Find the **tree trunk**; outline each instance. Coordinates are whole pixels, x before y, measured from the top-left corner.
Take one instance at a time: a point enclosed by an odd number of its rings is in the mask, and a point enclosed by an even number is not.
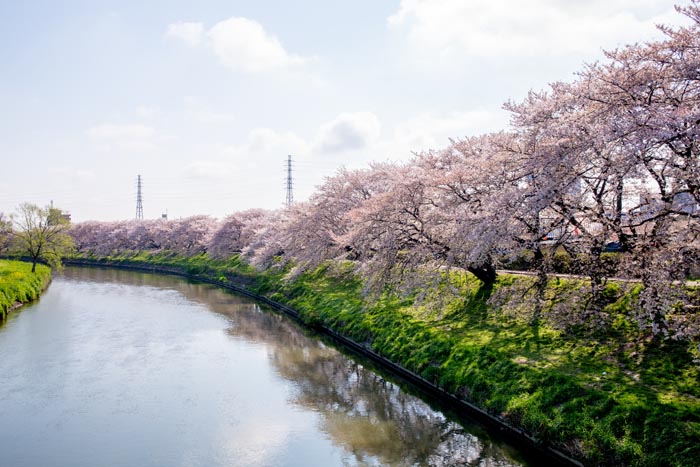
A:
[[[536,291],[536,296],[535,303],[531,320],[531,324],[536,331],[536,340],[539,336],[538,331],[542,313],[544,307],[545,295],[548,281],[547,266],[546,258],[538,242],[537,241],[533,247],[534,253],[533,266],[537,272]]]
[[[604,245],[597,242],[589,249],[589,262],[587,266],[587,274],[590,279],[591,291],[591,298],[589,303],[592,308],[591,311],[597,313],[604,308],[603,291],[606,278],[610,275],[607,270],[602,254],[604,250]]]
[[[495,282],[497,274],[495,269],[491,263],[485,263],[477,267],[471,266],[466,269],[476,276],[480,280],[485,284],[492,284]]]

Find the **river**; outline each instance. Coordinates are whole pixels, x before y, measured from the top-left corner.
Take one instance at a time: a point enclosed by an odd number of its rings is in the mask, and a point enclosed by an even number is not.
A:
[[[198,284],[170,276],[90,268],[66,268],[39,300],[16,311],[0,329],[0,467],[47,466],[123,466],[136,467],[159,466],[322,467],[345,466],[528,466],[521,454],[487,434],[475,424],[447,416],[364,363],[347,356],[287,318],[264,309],[251,300],[205,284]]]

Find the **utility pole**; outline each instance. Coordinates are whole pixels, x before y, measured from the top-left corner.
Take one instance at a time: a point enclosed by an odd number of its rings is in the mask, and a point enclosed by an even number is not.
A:
[[[136,220],[142,220],[143,218],[142,195],[141,175],[137,175],[137,193],[136,216]]]
[[[289,208],[293,203],[293,193],[292,189],[293,185],[292,170],[292,156],[288,154],[287,165],[286,191],[286,204]]]

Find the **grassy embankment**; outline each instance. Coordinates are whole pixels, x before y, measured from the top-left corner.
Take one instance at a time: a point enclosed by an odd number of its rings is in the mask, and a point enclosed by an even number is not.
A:
[[[567,313],[585,322],[591,318],[584,313],[583,300],[587,286],[584,281],[552,279],[547,287],[541,321],[532,319],[533,278],[502,275],[493,287],[487,288],[468,273],[452,272],[427,290],[366,296],[362,281],[343,266],[323,267],[286,282],[284,269],[259,273],[236,259],[215,262],[204,255],[190,258],[141,254],[110,259],[138,264],[176,266],[189,274],[245,284],[250,290],[295,308],[309,324],[323,323],[461,397],[472,402],[589,465],[672,466],[696,466],[700,457],[700,365],[696,348],[687,342],[652,340],[640,333],[630,314],[631,304],[640,289],[630,284],[610,284],[606,290],[605,319],[595,331],[588,325],[562,327],[557,325]]]
[[[4,260],[0,260],[0,322],[5,320],[9,311],[21,304],[35,300],[45,288],[48,284],[51,278],[51,269],[43,265],[37,265],[36,273],[31,272],[31,263],[16,261]]]

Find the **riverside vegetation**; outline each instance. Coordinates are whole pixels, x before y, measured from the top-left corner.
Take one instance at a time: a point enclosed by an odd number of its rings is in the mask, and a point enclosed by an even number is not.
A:
[[[0,323],[6,319],[9,312],[21,304],[36,300],[51,280],[51,272],[50,268],[40,264],[36,266],[36,271],[32,273],[32,264],[18,261],[0,260]]]
[[[641,291],[638,284],[609,282],[603,293],[605,322],[596,327],[571,324],[564,329],[545,317],[560,313],[579,314],[582,322],[586,319],[583,303],[590,286],[584,280],[551,278],[545,290],[542,317],[533,317],[533,303],[538,296],[535,277],[500,274],[493,285],[486,285],[466,271],[454,270],[435,273],[429,286],[403,285],[370,293],[350,263],[327,263],[311,271],[291,276],[289,265],[280,265],[261,272],[243,263],[237,255],[227,260],[214,259],[205,254],[186,257],[178,254],[141,252],[104,257],[82,256],[97,263],[173,268],[188,275],[236,284],[296,309],[308,325],[323,324],[411,370],[448,391],[527,431],[541,442],[562,451],[587,465],[692,466],[700,456],[700,368],[698,349],[687,341],[651,338],[636,326],[631,305]]]

